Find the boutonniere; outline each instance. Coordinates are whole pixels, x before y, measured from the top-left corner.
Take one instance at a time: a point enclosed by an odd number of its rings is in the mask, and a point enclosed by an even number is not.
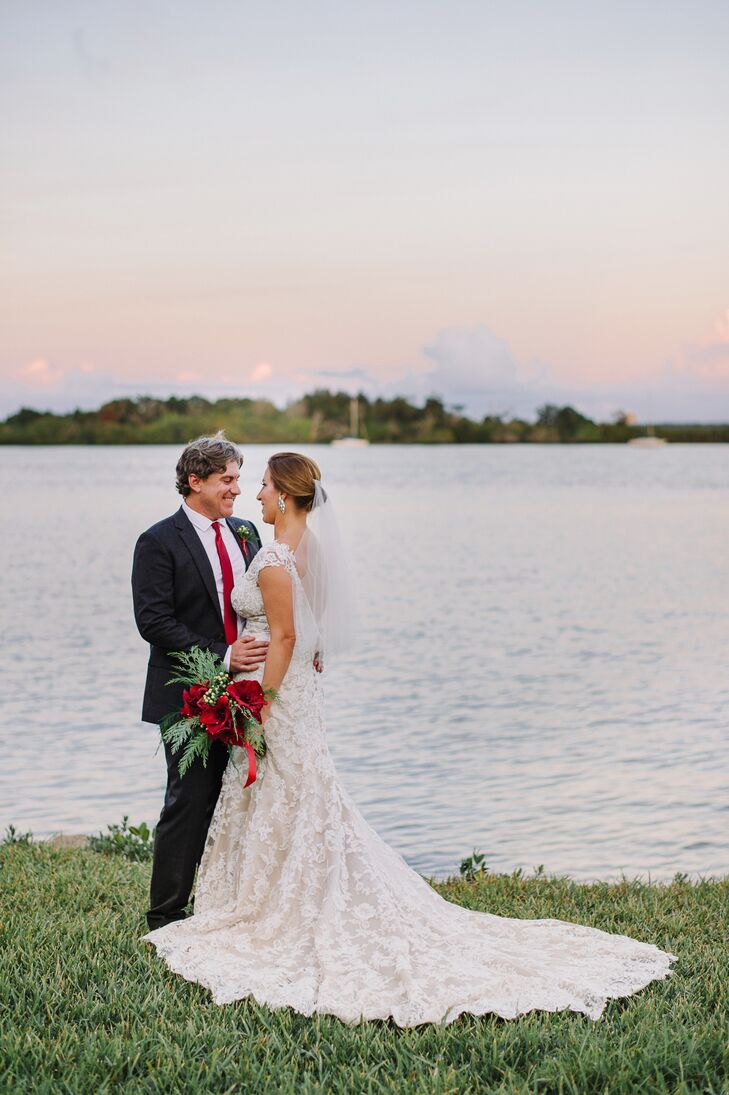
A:
[[[252,534],[251,530],[245,525],[238,525],[235,530],[236,535],[239,540],[240,545],[243,555],[247,560],[247,546]]]

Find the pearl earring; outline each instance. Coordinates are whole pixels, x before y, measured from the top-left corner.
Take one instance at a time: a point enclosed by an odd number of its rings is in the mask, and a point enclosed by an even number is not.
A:
[[[277,503],[280,510],[282,514],[285,514],[286,509],[286,505],[285,501],[281,495],[279,495]]]

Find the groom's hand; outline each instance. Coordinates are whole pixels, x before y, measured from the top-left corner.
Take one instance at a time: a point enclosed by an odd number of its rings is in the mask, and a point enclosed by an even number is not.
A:
[[[247,636],[243,634],[231,645],[230,664],[230,671],[234,673],[255,671],[265,661],[269,645],[267,641],[257,639],[252,635]]]

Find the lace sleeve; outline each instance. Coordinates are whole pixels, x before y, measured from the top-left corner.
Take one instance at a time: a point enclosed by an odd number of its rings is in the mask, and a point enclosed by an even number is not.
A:
[[[260,571],[268,567],[283,567],[292,574],[295,569],[295,561],[290,548],[286,545],[275,540],[261,549],[256,555],[251,565],[257,579]]]

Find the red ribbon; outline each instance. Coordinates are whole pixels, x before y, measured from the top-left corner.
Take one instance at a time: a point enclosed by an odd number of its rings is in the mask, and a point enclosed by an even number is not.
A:
[[[244,746],[246,750],[248,758],[248,768],[247,777],[243,787],[246,788],[254,782],[255,782],[257,777],[256,756],[253,748],[251,744],[245,741]]]

